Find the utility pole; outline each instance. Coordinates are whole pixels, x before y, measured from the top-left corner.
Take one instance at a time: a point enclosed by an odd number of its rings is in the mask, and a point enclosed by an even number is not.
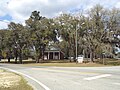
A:
[[[76,60],[78,60],[78,30],[80,27],[83,28],[80,26],[84,24],[84,22],[80,25],[81,24],[76,24]]]
[[[77,52],[78,53],[77,49],[78,50],[77,46],[78,47],[77,43],[78,45],[78,42],[77,38],[78,38],[77,32],[77,28],[78,28],[76,24],[76,62],[78,58]]]

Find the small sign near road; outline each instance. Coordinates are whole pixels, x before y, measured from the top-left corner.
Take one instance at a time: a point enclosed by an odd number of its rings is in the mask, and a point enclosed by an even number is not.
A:
[[[79,55],[77,59],[78,64],[79,63],[83,63],[84,56],[83,55]]]

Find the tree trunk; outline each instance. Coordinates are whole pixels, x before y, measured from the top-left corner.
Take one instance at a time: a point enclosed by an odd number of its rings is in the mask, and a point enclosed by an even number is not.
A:
[[[10,63],[10,57],[8,57],[8,63]]]
[[[93,62],[94,62],[94,52],[92,50],[90,53],[90,61]]]
[[[40,57],[38,52],[37,52],[35,57],[36,61],[36,63],[39,63],[39,57]]]
[[[15,56],[15,63],[17,64],[18,53],[17,49],[14,54]]]
[[[36,59],[36,63],[39,63],[39,57],[37,56],[34,58]]]
[[[15,62],[17,65],[17,57],[19,56],[15,56]]]
[[[42,60],[44,60],[44,50],[42,50]]]
[[[19,63],[22,64],[22,50],[20,48],[19,57]]]
[[[19,59],[20,64],[22,64],[22,54],[21,56],[20,54]]]
[[[89,53],[88,52],[86,53],[87,55],[86,54],[87,62],[89,61],[88,57],[89,59]]]
[[[10,56],[11,58],[10,50],[7,54],[8,63],[10,63]]]
[[[74,58],[73,56],[74,61],[75,63],[77,58],[76,55],[76,48],[75,47],[73,48]]]
[[[35,48],[35,57],[36,63],[39,63],[40,53],[39,49],[36,47]]]
[[[86,56],[85,51],[83,48],[83,57],[85,58],[86,57],[85,54]]]

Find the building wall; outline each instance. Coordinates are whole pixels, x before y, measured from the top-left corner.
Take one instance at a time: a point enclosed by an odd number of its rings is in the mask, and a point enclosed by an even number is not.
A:
[[[45,52],[44,55],[44,59],[47,60],[48,58],[49,57],[49,60],[59,60],[59,52],[49,52],[49,56],[48,55],[48,52]],[[60,59],[64,59],[64,56],[62,52],[60,52]]]

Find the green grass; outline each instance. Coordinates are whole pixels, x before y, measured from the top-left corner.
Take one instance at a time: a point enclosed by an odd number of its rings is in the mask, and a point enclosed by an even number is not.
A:
[[[33,90],[33,88],[27,84],[26,80],[24,80],[23,77],[19,83],[18,82],[19,85],[9,87],[9,88],[0,87],[0,90]]]
[[[50,66],[63,67],[97,67],[106,66],[102,64],[90,63],[81,63],[83,64],[76,63],[78,64],[74,63],[33,63],[31,64],[22,64],[25,66]]]
[[[104,58],[104,64],[106,65],[115,66],[119,66],[120,64],[120,60],[114,59],[110,59],[106,58],[105,60]],[[97,63],[102,64],[103,64],[103,60],[101,59],[102,60],[97,60]]]
[[[33,88],[32,87],[28,85],[26,80],[22,78],[20,82],[19,81],[19,85],[11,87],[9,90],[33,90]]]
[[[5,72],[5,70],[1,69],[0,68],[0,72]]]
[[[105,65],[97,63],[77,63],[72,61],[71,63],[70,60],[45,60],[39,63],[37,63],[31,62],[30,60],[25,62],[24,63],[23,65],[26,66],[50,66],[63,67],[98,67],[105,66]],[[30,61],[30,64],[29,62]]]
[[[111,65],[116,66],[120,65],[120,60],[109,60],[111,61],[108,60],[107,62],[107,59],[105,64],[107,65]]]
[[[21,80],[19,83],[19,85],[10,87],[8,88],[0,87],[0,90],[33,90],[31,86],[30,88],[30,86],[26,84],[25,80]]]
[[[64,67],[93,67],[108,66],[115,66],[120,65],[120,60],[112,59],[104,59],[105,61],[105,65],[103,65],[103,60],[101,59],[102,60],[98,59],[94,61],[96,62],[92,63],[86,62],[87,61],[86,59],[85,63],[79,64],[80,63],[76,64],[75,62],[70,62],[70,60],[45,60],[39,63],[36,63],[35,60],[29,59],[27,60],[23,60],[23,65],[28,66],[49,66]],[[0,63],[8,63],[7,60],[2,60]],[[15,61],[13,60],[11,60],[11,63],[15,63]]]

